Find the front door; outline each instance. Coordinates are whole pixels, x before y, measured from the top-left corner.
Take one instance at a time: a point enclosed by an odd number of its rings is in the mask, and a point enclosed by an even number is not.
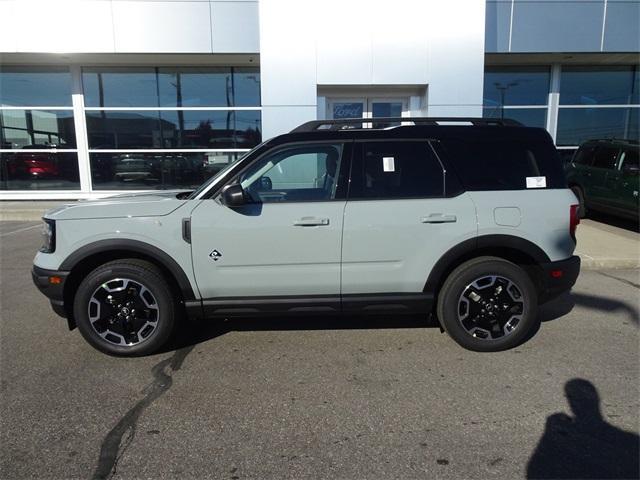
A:
[[[335,296],[336,305],[339,309],[341,236],[344,208],[345,204],[341,168],[351,144],[337,142],[286,146],[271,150],[229,182],[242,184],[248,201],[247,205],[236,208],[227,207],[217,198],[204,200],[192,211],[192,253],[195,276],[200,293],[205,301],[231,297],[242,298],[249,302],[257,297]]]

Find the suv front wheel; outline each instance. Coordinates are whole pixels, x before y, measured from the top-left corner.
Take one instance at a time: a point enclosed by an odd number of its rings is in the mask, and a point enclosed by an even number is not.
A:
[[[481,257],[466,262],[459,266],[449,275],[440,292],[437,305],[437,315],[443,327],[456,342],[465,348],[476,351],[500,351],[519,345],[537,323],[537,293],[531,280],[524,270],[511,262],[495,257]]]
[[[110,262],[97,268],[87,275],[78,288],[74,301],[74,315],[78,328],[85,339],[95,348],[108,354],[120,356],[138,356],[153,353],[166,343],[173,331],[175,321],[176,305],[172,291],[158,268],[150,262],[136,259],[124,259]]]

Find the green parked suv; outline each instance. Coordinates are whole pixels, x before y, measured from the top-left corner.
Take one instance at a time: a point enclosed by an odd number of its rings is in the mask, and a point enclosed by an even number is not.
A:
[[[640,170],[639,158],[640,148],[638,142],[619,140],[593,140],[583,144],[575,154],[567,167],[568,184],[580,202],[580,216],[584,217],[589,210],[594,210],[634,220],[638,219],[639,212]]]
[[[169,339],[176,324],[186,317],[215,318],[276,315],[434,314],[445,331],[463,347],[480,351],[499,351],[520,344],[538,323],[537,306],[570,289],[577,279],[581,260],[574,255],[577,220],[577,199],[567,187],[564,171],[548,132],[504,120],[409,118],[376,119],[374,128],[360,120],[312,121],[260,145],[239,160],[223,169],[195,191],[149,192],[74,203],[48,211],[44,217],[44,245],[34,259],[33,280],[54,308],[97,349],[113,355],[141,355],[156,351]]]

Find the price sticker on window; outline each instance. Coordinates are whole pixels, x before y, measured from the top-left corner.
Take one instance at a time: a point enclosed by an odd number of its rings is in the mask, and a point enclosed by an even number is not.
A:
[[[394,157],[383,157],[383,171],[386,172],[395,172],[395,162]]]
[[[528,189],[531,188],[546,188],[546,177],[544,176],[540,176],[536,177],[526,177],[526,186]]]

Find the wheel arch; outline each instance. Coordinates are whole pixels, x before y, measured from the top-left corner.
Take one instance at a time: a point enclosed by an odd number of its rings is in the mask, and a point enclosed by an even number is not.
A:
[[[127,239],[103,240],[85,245],[67,257],[62,263],[59,269],[70,272],[65,282],[63,294],[65,308],[71,328],[76,325],[73,316],[73,302],[76,290],[79,285],[89,272],[101,265],[110,261],[129,258],[134,258],[147,261],[160,268],[173,292],[178,296],[178,300],[186,301],[195,300],[194,291],[188,278],[181,266],[166,253],[154,246],[141,241]]]
[[[433,293],[436,298],[444,282],[453,270],[463,263],[474,258],[482,256],[491,256],[510,261],[522,267],[529,276],[538,290],[542,289],[542,268],[538,265],[551,261],[547,254],[538,246],[530,241],[518,236],[501,234],[485,235],[464,241],[451,248],[439,259],[431,270],[423,291]]]

